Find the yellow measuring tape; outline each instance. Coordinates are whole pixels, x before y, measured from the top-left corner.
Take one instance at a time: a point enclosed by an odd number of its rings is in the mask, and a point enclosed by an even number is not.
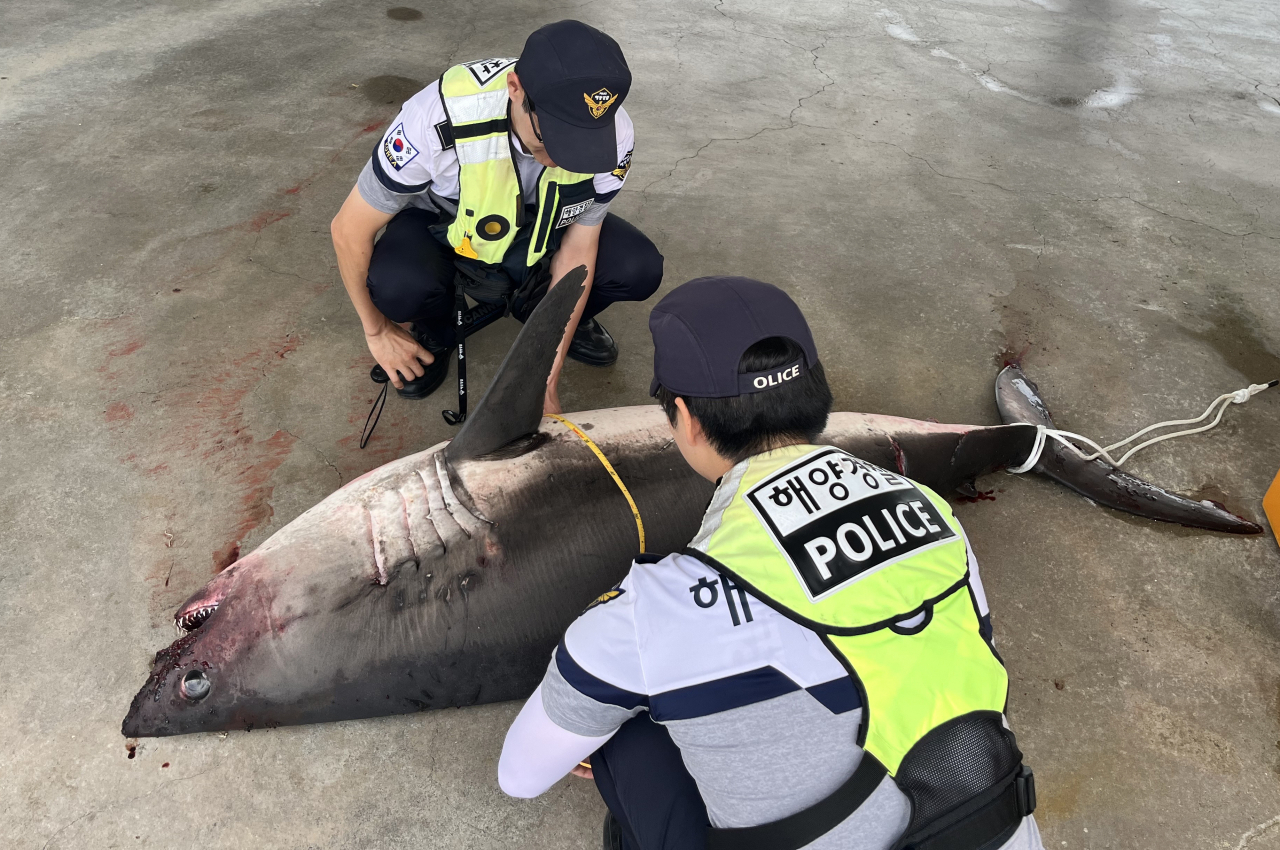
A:
[[[543,414],[562,423],[586,443],[588,447],[596,456],[617,485],[628,502],[636,524],[639,542],[639,551],[643,553],[645,549],[645,534],[642,519],[636,503],[622,480],[604,454],[585,432],[572,422],[557,414]]]

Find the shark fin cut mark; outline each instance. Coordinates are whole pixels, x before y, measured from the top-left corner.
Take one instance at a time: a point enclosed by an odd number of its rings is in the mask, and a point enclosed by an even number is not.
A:
[[[451,464],[485,455],[538,430],[542,417],[546,383],[553,365],[559,343],[585,286],[587,272],[585,266],[580,266],[565,274],[548,292],[529,317],[474,411],[444,451]]]

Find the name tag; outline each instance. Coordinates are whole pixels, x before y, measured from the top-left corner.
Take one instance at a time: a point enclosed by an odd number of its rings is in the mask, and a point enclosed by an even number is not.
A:
[[[562,228],[567,226],[572,223],[595,204],[595,199],[589,199],[584,201],[569,205],[562,208],[560,215],[557,221],[556,228]]]
[[[797,460],[754,487],[743,495],[792,565],[811,599],[816,601],[846,585],[917,552],[957,536],[927,496],[908,480],[834,448]]]

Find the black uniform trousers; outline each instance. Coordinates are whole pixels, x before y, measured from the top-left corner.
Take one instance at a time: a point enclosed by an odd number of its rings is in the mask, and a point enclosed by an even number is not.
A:
[[[680,751],[665,728],[652,720],[646,711],[624,724],[590,759],[596,785],[607,806],[622,826],[624,850],[705,850],[708,819],[706,808],[696,784],[686,768]]]
[[[394,216],[373,249],[367,281],[373,304],[393,322],[415,322],[432,340],[447,346],[454,340],[454,251],[433,236],[429,228],[440,220],[437,213],[412,206]],[[595,274],[582,319],[590,319],[616,301],[645,301],[657,290],[662,278],[663,258],[652,241],[634,226],[610,213],[602,223]],[[525,265],[525,241],[516,241],[502,265],[516,283],[522,281]]]

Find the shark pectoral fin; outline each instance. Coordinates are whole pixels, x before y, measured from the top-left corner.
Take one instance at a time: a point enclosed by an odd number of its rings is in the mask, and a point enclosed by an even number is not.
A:
[[[1192,500],[1160,488],[1126,472],[1101,459],[1087,460],[1079,453],[1052,439],[1047,441],[1033,471],[1059,482],[1095,502],[1121,511],[1156,520],[1233,534],[1259,534],[1261,527],[1211,503]],[[1009,425],[1020,423],[1054,428],[1053,419],[1035,384],[1016,366],[1011,365],[1002,370],[996,381],[996,398],[1001,417]],[[1011,460],[1008,465],[1019,464],[1029,459],[1029,449]]]
[[[444,451],[449,462],[454,463],[487,454],[537,430],[541,421],[547,380],[566,327],[584,290],[587,273],[586,266],[580,266],[567,273],[553,285],[529,317],[476,408]]]

